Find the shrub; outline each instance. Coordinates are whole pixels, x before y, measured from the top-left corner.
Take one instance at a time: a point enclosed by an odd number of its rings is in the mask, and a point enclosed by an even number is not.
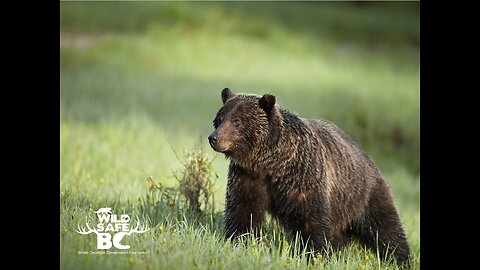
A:
[[[185,153],[183,158],[177,157],[182,164],[182,168],[173,171],[173,176],[176,180],[178,185],[173,187],[165,187],[160,183],[158,183],[150,176],[146,178],[149,183],[149,195],[147,195],[147,201],[154,205],[161,204],[170,208],[177,207],[180,211],[187,207],[191,210],[198,213],[208,210],[214,211],[214,200],[213,187],[215,182],[219,175],[214,171],[212,161],[214,161],[206,156],[201,148],[194,148],[193,150]],[[156,192],[158,196],[153,196]]]

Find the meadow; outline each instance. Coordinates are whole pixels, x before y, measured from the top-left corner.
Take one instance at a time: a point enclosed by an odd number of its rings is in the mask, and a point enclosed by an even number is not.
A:
[[[213,130],[212,121],[221,104],[220,92],[225,86],[239,92],[276,95],[278,104],[306,118],[322,118],[332,121],[349,134],[373,159],[385,176],[390,186],[411,246],[414,270],[420,268],[420,117],[419,4],[402,2],[357,4],[347,3],[156,2],[61,2],[60,51],[60,267],[64,269],[398,269],[395,263],[378,261],[377,254],[354,243],[331,257],[316,259],[315,265],[307,265],[304,257],[292,255],[298,253],[296,239],[285,233],[275,220],[269,217],[263,236],[269,240],[234,243],[223,240],[223,212],[228,161],[208,147],[207,137]],[[111,207],[115,212],[136,215],[150,226],[148,233],[133,235],[124,240],[136,250],[147,254],[111,255],[77,254],[80,250],[96,250],[95,235],[83,236],[74,231],[85,222],[85,217],[101,207]],[[202,213],[192,212],[179,201],[173,207],[158,190],[152,189],[148,178],[165,187],[175,188],[178,184],[174,173],[182,169],[182,157],[194,149],[200,149],[212,162],[211,172],[218,175],[213,186],[214,204]]]

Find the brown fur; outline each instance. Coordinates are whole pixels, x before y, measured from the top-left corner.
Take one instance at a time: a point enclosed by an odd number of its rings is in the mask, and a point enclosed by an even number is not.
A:
[[[235,237],[246,232],[258,230],[262,224],[266,210],[277,217],[287,230],[300,232],[304,240],[308,239],[315,251],[324,251],[328,240],[334,248],[342,248],[354,235],[366,245],[374,249],[378,248],[382,256],[392,252],[398,262],[409,263],[409,248],[393,199],[381,173],[373,162],[345,133],[332,123],[324,120],[309,120],[298,117],[275,104],[275,97],[271,95],[260,96],[245,94],[234,94],[227,88],[222,91],[222,100],[224,104],[217,114],[214,121],[215,130],[209,137],[212,148],[230,158],[226,200],[225,219],[227,237]]]

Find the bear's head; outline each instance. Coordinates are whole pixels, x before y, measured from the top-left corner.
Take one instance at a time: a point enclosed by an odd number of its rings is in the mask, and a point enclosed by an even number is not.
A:
[[[275,105],[275,96],[267,94],[261,96],[250,94],[234,94],[229,88],[224,88],[221,93],[223,105],[218,112],[213,122],[215,130],[208,138],[210,145],[215,151],[223,153],[234,160],[238,161],[248,159],[252,153],[254,149],[259,150],[268,136],[272,127],[274,116],[278,114]]]

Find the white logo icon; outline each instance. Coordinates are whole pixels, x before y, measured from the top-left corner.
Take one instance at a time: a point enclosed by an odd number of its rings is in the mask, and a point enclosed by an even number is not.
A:
[[[112,213],[111,208],[100,208],[100,209],[94,212],[94,213],[99,214],[109,214],[111,215]]]
[[[92,229],[87,219],[86,227],[78,227],[77,233],[84,235],[95,233],[97,236],[97,249],[110,249],[112,245],[119,249],[129,249],[131,246],[121,244],[122,239],[127,235],[129,236],[134,233],[144,233],[149,230],[148,226],[140,226],[140,222],[138,216],[135,228],[130,228],[130,216],[126,214],[123,214],[119,216],[112,214],[111,208],[101,208],[94,212],[97,216],[99,222]]]

